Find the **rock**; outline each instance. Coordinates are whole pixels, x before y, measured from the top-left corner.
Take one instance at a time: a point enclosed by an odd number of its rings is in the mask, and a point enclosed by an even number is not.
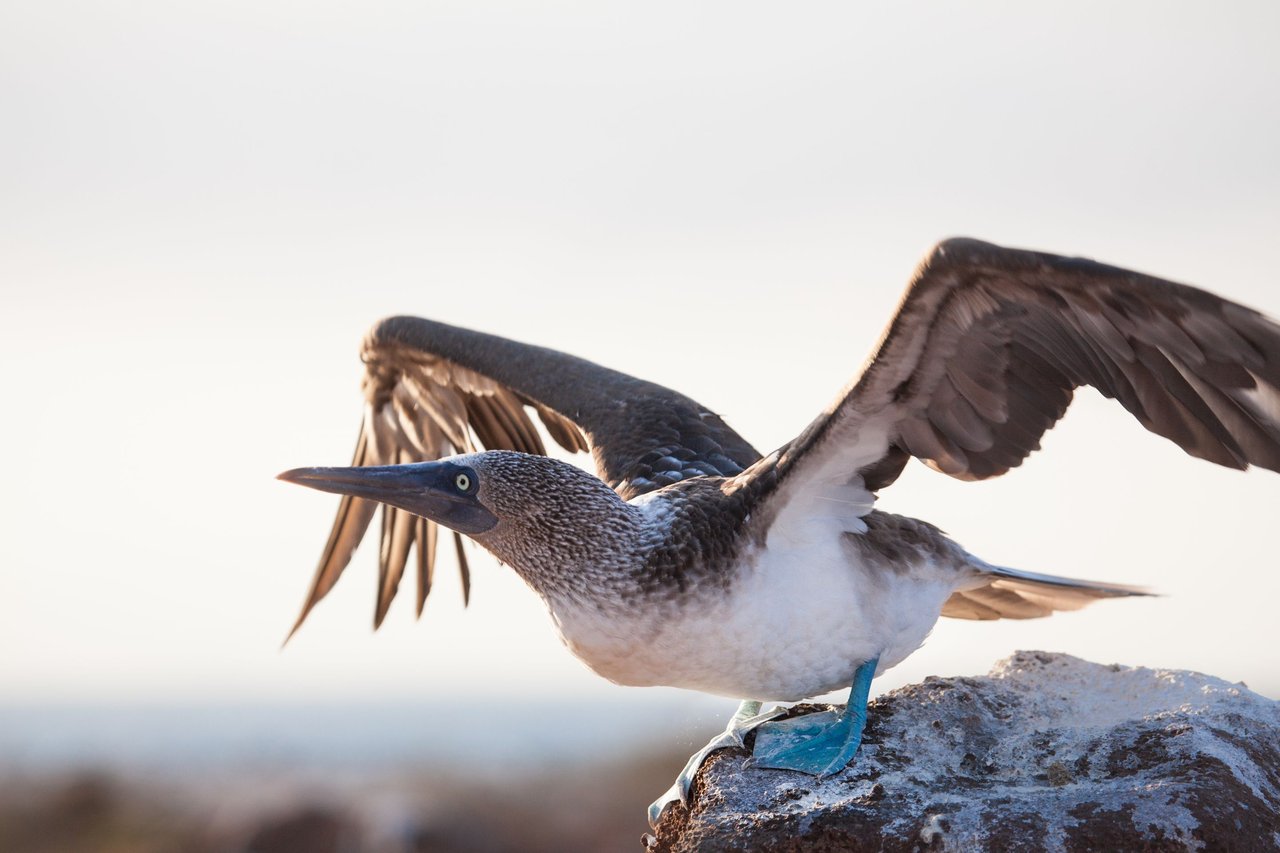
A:
[[[704,766],[695,782],[690,808],[669,807],[648,846],[654,851],[916,851],[1031,850],[1062,851],[1173,850],[1256,851],[1280,849],[1280,703],[1219,679],[1191,672],[1099,665],[1061,654],[1018,652],[981,678],[931,678],[880,697],[871,704],[864,744],[851,767],[823,781],[794,772],[744,767],[748,753],[741,749],[718,751]]]
[[[245,853],[343,853],[359,849],[360,830],[344,813],[318,806],[310,806],[268,821],[257,829],[244,846]]]

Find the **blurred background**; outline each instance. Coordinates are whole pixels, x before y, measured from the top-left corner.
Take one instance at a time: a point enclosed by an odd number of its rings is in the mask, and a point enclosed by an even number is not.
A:
[[[286,467],[347,463],[360,416],[358,342],[382,315],[408,312],[560,348],[677,388],[709,405],[766,452],[796,434],[862,365],[916,262],[933,241],[955,234],[1094,258],[1198,285],[1280,315],[1274,258],[1280,226],[1280,7],[1273,3],[801,3],[345,3],[9,1],[0,6],[0,352],[5,408],[0,438],[11,450],[0,492],[0,850],[634,850],[647,804],[734,708],[734,701],[668,690],[613,687],[566,653],[538,601],[510,572],[473,551],[473,604],[466,612],[447,556],[422,620],[402,600],[373,634],[375,549],[368,546],[287,648],[280,645],[302,601],[337,500],[273,480]],[[877,693],[931,674],[980,674],[1016,648],[1046,648],[1104,662],[1201,670],[1280,697],[1274,604],[1280,594],[1274,533],[1280,476],[1214,468],[1147,434],[1119,408],[1086,391],[1037,455],[1002,480],[966,485],[912,465],[881,506],[934,521],[986,560],[1038,571],[1149,585],[1167,595],[1024,623],[942,622],[920,652],[876,682]]]

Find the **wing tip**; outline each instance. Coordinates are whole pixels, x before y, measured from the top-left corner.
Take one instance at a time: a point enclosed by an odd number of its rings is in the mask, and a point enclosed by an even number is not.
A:
[[[289,643],[298,631],[306,619],[314,603],[309,601],[304,607],[302,611],[282,642],[280,648],[283,650]]]

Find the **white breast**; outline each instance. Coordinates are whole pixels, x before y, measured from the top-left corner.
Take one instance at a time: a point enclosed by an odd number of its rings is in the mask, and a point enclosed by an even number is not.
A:
[[[953,572],[926,565],[894,571],[862,564],[859,550],[841,542],[849,526],[846,518],[811,519],[802,537],[787,541],[771,535],[767,546],[742,556],[727,593],[721,586],[692,590],[680,597],[637,605],[619,614],[577,607],[552,608],[567,645],[599,674],[621,684],[677,686],[743,699],[794,701],[850,685],[857,666],[878,655],[880,672],[900,662],[923,642],[952,591]]]

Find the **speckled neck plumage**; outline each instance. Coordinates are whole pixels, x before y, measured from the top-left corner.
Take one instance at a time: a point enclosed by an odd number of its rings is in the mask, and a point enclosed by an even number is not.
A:
[[[607,607],[634,597],[639,587],[636,577],[644,559],[648,519],[640,510],[626,503],[600,480],[568,464],[551,459],[520,454],[486,454],[486,475],[490,483],[497,474],[503,485],[480,497],[504,519],[494,531],[473,538],[515,571],[548,602],[558,601]]]
[[[592,607],[603,611],[652,603],[714,589],[725,590],[732,584],[734,563],[744,545],[753,541],[749,526],[754,494],[732,479],[704,478],[690,480],[639,501],[626,502],[596,478],[572,466],[546,458],[511,454],[509,459],[497,458],[505,488],[483,496],[505,520],[494,532],[474,538],[512,568],[549,603]]]

